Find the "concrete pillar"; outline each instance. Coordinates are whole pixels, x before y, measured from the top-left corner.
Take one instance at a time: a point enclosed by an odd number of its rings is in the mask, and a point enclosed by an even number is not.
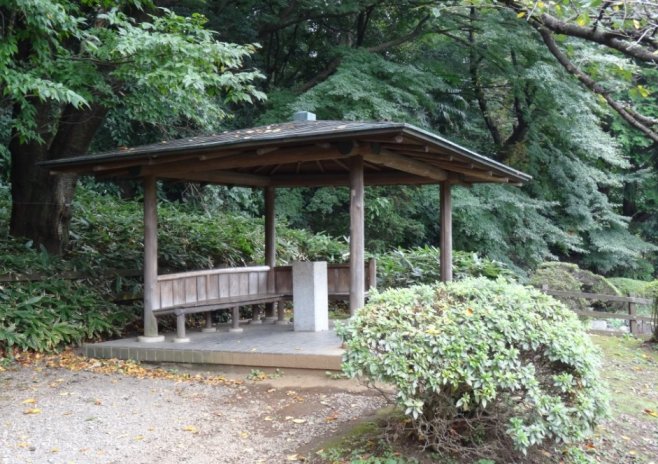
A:
[[[328,330],[328,299],[327,276],[327,262],[296,262],[292,264],[293,280],[294,331],[310,331],[314,332]]]
[[[230,329],[229,327],[229,332],[240,333],[238,332],[243,332],[243,328],[240,327],[240,317],[239,306],[236,306],[232,308],[232,321]]]
[[[177,333],[176,337],[173,339],[174,343],[186,343],[191,340],[186,336],[185,317],[185,313],[176,313],[176,317]]]
[[[202,330],[202,332],[207,333],[217,332],[216,331],[216,327],[213,326],[212,319],[212,313],[213,312],[209,311],[205,313],[205,317],[206,321],[205,322],[205,326]]]

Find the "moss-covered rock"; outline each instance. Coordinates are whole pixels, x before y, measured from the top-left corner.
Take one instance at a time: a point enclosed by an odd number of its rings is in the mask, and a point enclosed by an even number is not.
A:
[[[579,268],[576,264],[560,262],[547,262],[540,265],[530,279],[531,284],[539,288],[546,286],[550,289],[562,291],[592,293],[621,296],[620,291],[606,278],[590,271]],[[590,308],[606,311],[620,311],[625,309],[625,304],[617,302],[607,302],[574,298],[560,297],[558,298],[574,309],[585,310]]]

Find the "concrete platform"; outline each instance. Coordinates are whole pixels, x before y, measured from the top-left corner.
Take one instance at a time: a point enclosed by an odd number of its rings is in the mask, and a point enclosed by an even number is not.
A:
[[[318,332],[294,332],[292,325],[280,325],[270,324],[254,325],[244,324],[242,333],[228,333],[228,325],[217,325],[217,332],[211,333],[189,330],[187,334],[191,341],[187,343],[173,343],[174,334],[165,334],[165,341],[156,343],[139,343],[136,337],[83,345],[83,352],[87,357],[104,358],[133,359],[140,361],[230,365],[239,366],[292,368],[330,370],[340,370],[342,356],[341,341],[333,330]]]

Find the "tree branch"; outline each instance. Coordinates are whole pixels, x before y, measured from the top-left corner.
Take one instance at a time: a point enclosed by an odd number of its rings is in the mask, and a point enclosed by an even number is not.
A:
[[[476,99],[487,128],[496,146],[499,147],[503,144],[500,132],[489,112],[487,101],[481,83],[479,68],[479,64],[482,58],[478,58],[475,48],[475,31],[472,27],[468,32],[469,50],[469,68],[470,76]],[[470,15],[470,20],[473,21],[477,18],[475,8],[471,8]]]
[[[530,16],[528,20],[534,27],[543,26],[554,33],[566,35],[579,38],[603,45],[621,52],[626,55],[648,63],[658,64],[657,46],[655,41],[645,38],[640,40],[645,46],[640,45],[636,40],[629,40],[633,37],[626,37],[624,32],[618,31],[602,30],[596,26],[600,25],[597,20],[594,27],[584,26],[560,20],[553,16],[543,12],[543,14]],[[518,13],[526,10],[513,0],[506,0],[505,4],[514,11]]]
[[[425,31],[423,27],[426,22],[430,19],[429,14],[419,21],[414,30],[404,35],[386,42],[370,47],[365,48],[367,51],[375,53],[379,52],[395,47],[412,40],[425,33],[431,31]]]
[[[551,31],[540,25],[536,24],[534,28],[538,31],[549,50],[558,61],[570,74],[574,76],[591,91],[603,97],[608,104],[627,122],[655,142],[658,142],[658,133],[648,126],[657,122],[638,114],[634,110],[630,110],[610,96],[608,92],[589,76],[575,66],[564,53],[560,50],[555,41]],[[647,120],[651,124],[646,124]]]

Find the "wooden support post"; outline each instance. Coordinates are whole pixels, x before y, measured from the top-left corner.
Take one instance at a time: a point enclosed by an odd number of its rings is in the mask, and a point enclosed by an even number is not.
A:
[[[158,267],[157,220],[157,207],[156,178],[151,176],[144,178],[144,292],[144,335],[137,338],[141,342],[160,342],[164,341],[164,336],[159,336],[157,322],[152,310],[156,307],[156,299]]]
[[[638,330],[638,321],[635,319],[630,319],[629,322],[629,330],[631,335],[637,335],[639,331]],[[628,302],[628,312],[630,316],[635,316],[636,314],[636,304],[632,302]],[[635,295],[630,295],[633,296]]]
[[[368,281],[369,285],[368,286],[367,291],[373,290],[377,288],[377,267],[375,258],[371,258],[368,262]]]
[[[267,187],[264,189],[265,203],[265,265],[271,267],[268,273],[267,288],[268,293],[275,293],[274,269],[276,262],[276,249],[275,210],[275,189],[272,187]],[[265,322],[272,323],[276,321],[275,312],[276,303],[267,303],[265,307]]]
[[[440,276],[442,282],[452,281],[452,273],[452,215],[451,184],[448,182],[442,182],[440,192]]]
[[[350,315],[354,315],[359,308],[363,307],[365,302],[364,289],[365,266],[364,257],[365,240],[364,235],[364,165],[362,156],[356,156],[351,159],[350,170]]]
[[[240,326],[240,317],[239,306],[236,306],[232,308],[232,315],[231,328],[229,328],[229,332],[243,332],[243,330]]]
[[[212,317],[212,312],[208,310],[205,314],[205,326],[202,330],[202,332],[207,333],[209,333],[216,332],[216,328],[213,326]]]

